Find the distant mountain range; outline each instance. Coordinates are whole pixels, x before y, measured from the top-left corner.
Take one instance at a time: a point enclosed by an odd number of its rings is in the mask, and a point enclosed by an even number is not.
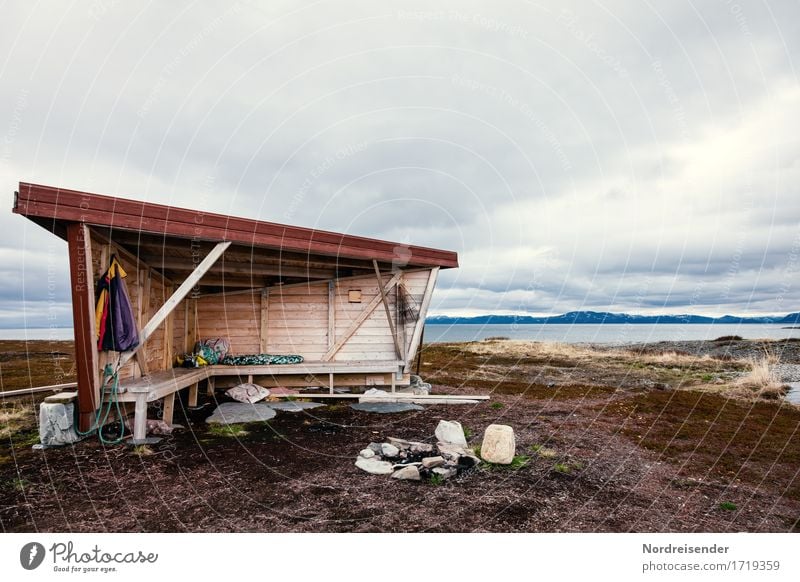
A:
[[[720,317],[713,317],[694,315],[640,315],[587,311],[575,311],[560,315],[552,316],[494,315],[486,315],[471,317],[433,316],[426,318],[426,324],[515,324],[519,325],[532,324],[782,324],[793,325],[800,324],[800,312],[782,316],[742,317],[727,315]]]

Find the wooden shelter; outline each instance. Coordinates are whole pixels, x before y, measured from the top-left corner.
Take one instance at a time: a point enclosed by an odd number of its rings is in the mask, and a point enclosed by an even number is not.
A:
[[[322,386],[332,396],[335,386],[407,386],[410,366],[420,344],[423,326],[439,269],[458,267],[457,253],[452,252],[149,203],[21,182],[12,209],[68,242],[78,386],[79,427],[84,431],[92,424],[99,401],[103,369],[108,362],[120,366],[121,401],[133,403],[135,410],[134,439],[143,440],[148,403],[163,398],[165,420],[171,422],[175,391],[189,388],[189,405],[196,404],[199,385],[204,382],[211,395],[215,389],[248,380],[266,386]],[[140,343],[136,349],[121,354],[98,351],[95,327],[95,285],[114,253],[127,273],[126,283],[139,327]],[[212,365],[194,369],[174,368],[175,354],[191,351],[198,339],[227,337],[233,354],[300,354],[305,362],[295,365],[243,366]],[[404,318],[399,303],[415,305],[418,318]]]

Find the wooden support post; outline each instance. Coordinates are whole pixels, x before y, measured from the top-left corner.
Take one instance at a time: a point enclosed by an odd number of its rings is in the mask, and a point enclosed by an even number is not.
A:
[[[267,353],[268,331],[268,313],[269,293],[269,289],[262,289],[261,292],[260,319],[260,353]]]
[[[164,397],[163,402],[163,411],[162,420],[167,424],[171,426],[173,423],[174,408],[175,396],[175,392],[173,392]]]
[[[162,365],[162,369],[170,369],[173,365],[173,346],[174,324],[174,310],[167,315],[164,325],[163,356]],[[171,284],[165,286],[164,289],[165,296],[172,296],[174,289]]]
[[[141,346],[164,321],[175,308],[189,293],[204,275],[231,244],[230,242],[223,242],[217,244],[214,248],[203,260],[148,322],[140,332],[140,346],[131,351],[123,353],[120,359],[120,367],[129,361],[141,347]]]
[[[141,282],[140,286],[141,298],[138,325],[141,330],[145,322],[149,320],[151,313],[151,293],[152,277],[149,269],[144,269],[140,271]],[[136,360],[142,376],[146,376],[149,372],[147,362],[147,350],[143,340],[140,340],[139,350],[136,354]]]
[[[335,334],[335,310],[336,288],[336,284],[335,280],[328,281],[328,321],[327,344],[328,349],[332,348],[336,341]]]
[[[98,354],[96,344],[97,340],[95,318],[94,291],[94,273],[93,269],[90,233],[86,225],[82,223],[71,223],[66,226],[69,256],[73,320],[74,324],[75,354],[78,389],[79,428],[84,431],[89,429],[94,419],[97,406],[99,402]]]
[[[334,394],[334,376],[333,372],[329,372],[329,394]]]
[[[408,351],[404,372],[408,373],[413,359],[419,346],[428,310],[438,275],[439,267],[436,267],[431,270],[423,297],[419,312],[419,316],[414,329]]]
[[[209,398],[213,398],[215,394],[214,376],[210,376],[207,380],[207,395]]]
[[[400,346],[394,323],[388,301],[387,292],[384,288],[383,283],[382,276],[380,272],[377,260],[373,260],[373,264],[377,280],[378,287],[382,302],[384,306],[387,319],[390,330],[395,347],[397,356],[400,361],[403,357],[402,350]],[[402,271],[399,275],[402,276]]]
[[[134,415],[134,433],[133,435],[134,441],[138,441],[143,442],[146,438],[147,405],[147,393],[143,392],[137,394],[136,397]]]
[[[189,387],[188,402],[188,406],[191,408],[196,408],[198,404],[198,383],[195,383]]]
[[[185,314],[186,321],[185,330],[184,352],[191,353],[197,340],[196,335],[197,301],[195,298],[188,298],[186,301]]]
[[[344,345],[360,327],[363,322],[370,316],[381,301],[381,296],[377,295],[370,302],[348,328],[346,332],[342,335],[326,353],[322,358],[322,361],[329,361]],[[399,272],[389,281],[385,287],[386,290],[391,290],[400,278]]]

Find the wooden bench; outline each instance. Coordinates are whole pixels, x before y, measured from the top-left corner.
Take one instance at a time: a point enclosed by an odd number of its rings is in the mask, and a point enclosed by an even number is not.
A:
[[[346,373],[353,374],[391,374],[391,388],[394,393],[396,386],[396,376],[402,369],[403,362],[391,361],[378,361],[370,362],[357,361],[353,362],[304,362],[299,364],[281,365],[259,365],[239,366],[215,365],[196,368],[175,368],[157,372],[137,378],[120,380],[118,400],[123,403],[134,403],[134,420],[133,443],[146,442],[147,404],[163,398],[163,421],[171,425],[173,420],[175,392],[189,387],[188,406],[197,406],[199,381],[207,380],[209,397],[214,395],[214,378],[219,377],[237,376],[251,383],[254,376],[307,375],[328,375],[329,385],[329,397],[334,395],[334,375]]]

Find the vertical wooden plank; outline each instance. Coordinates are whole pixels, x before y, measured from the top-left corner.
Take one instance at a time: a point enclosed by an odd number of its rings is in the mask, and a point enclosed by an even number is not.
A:
[[[335,290],[336,289],[335,280],[333,280],[328,282],[328,319],[327,346],[329,350],[335,343],[335,301],[336,297]]]
[[[185,318],[186,322],[185,329],[185,341],[184,348],[185,352],[189,353],[193,351],[196,342],[197,307],[197,299],[193,298],[188,298],[186,301],[186,313]]]
[[[141,303],[142,305],[140,316],[141,319],[137,322],[140,331],[144,323],[149,320],[151,312],[152,275],[149,269],[140,271],[142,295]],[[136,355],[136,360],[139,366],[142,375],[149,374],[147,362],[147,350],[144,341]]]
[[[189,387],[188,402],[188,406],[191,408],[196,408],[198,403],[198,384],[197,382]]]
[[[79,426],[81,430],[88,430],[93,422],[99,401],[98,353],[96,346],[94,279],[90,233],[86,225],[82,223],[69,223],[67,229],[75,345],[75,351],[78,391]]]
[[[164,328],[163,351],[162,369],[166,370],[172,368],[173,356],[174,315],[174,312],[170,312],[165,321]],[[174,291],[174,285],[164,285],[165,296],[167,297],[171,296]]]
[[[403,372],[408,373],[413,359],[419,346],[427,314],[438,275],[439,267],[436,267],[431,270],[423,297],[420,307],[419,314],[407,353],[406,363]]]
[[[268,331],[268,314],[269,290],[265,288],[261,290],[260,303],[260,353],[267,353]]]
[[[175,392],[173,392],[164,397],[163,402],[163,411],[162,420],[167,424],[171,426],[173,424],[174,408],[175,396]]]

